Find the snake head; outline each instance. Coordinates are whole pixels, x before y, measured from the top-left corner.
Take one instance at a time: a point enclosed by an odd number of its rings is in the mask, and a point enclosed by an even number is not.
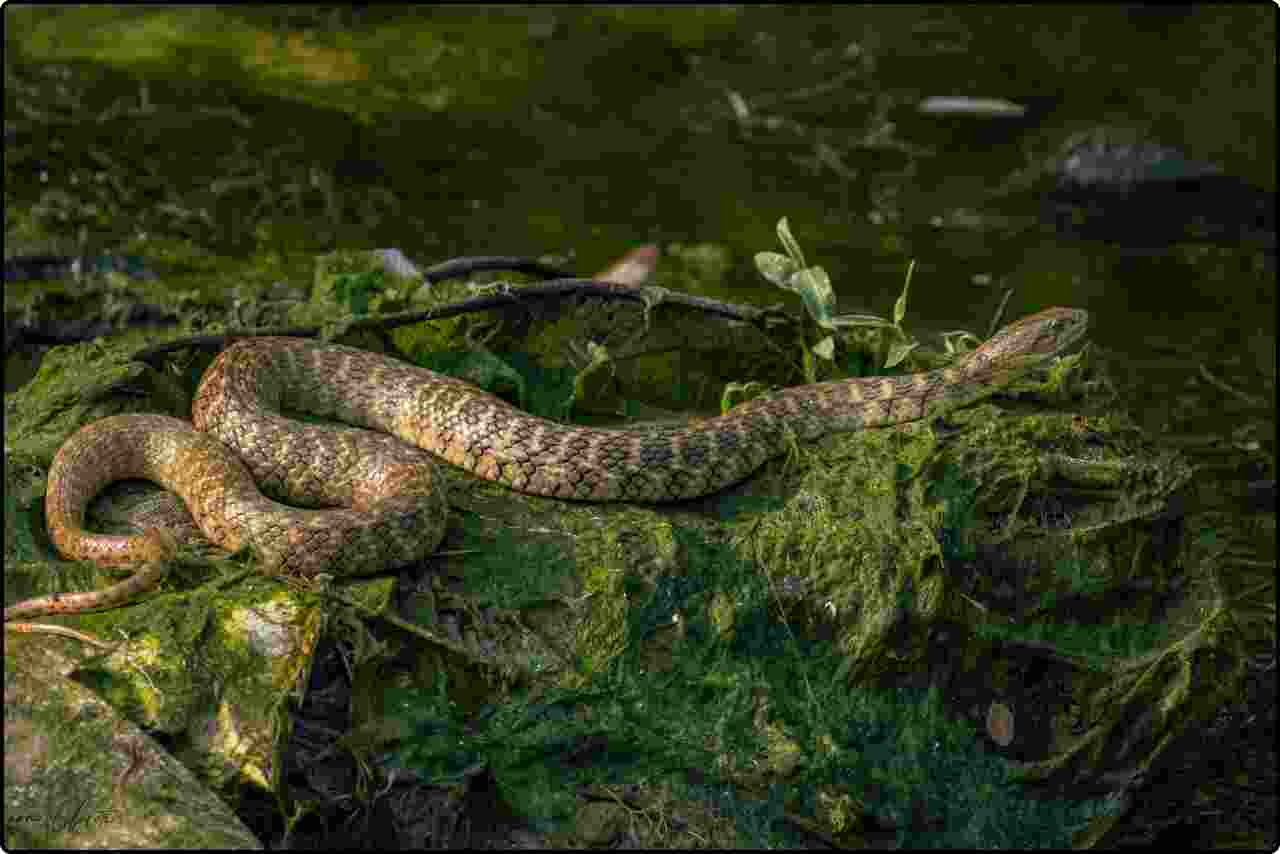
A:
[[[979,349],[997,360],[1013,355],[1036,357],[1038,362],[1044,358],[1063,354],[1083,338],[1088,328],[1089,317],[1087,311],[1075,308],[1053,307],[1025,317],[1001,329]]]

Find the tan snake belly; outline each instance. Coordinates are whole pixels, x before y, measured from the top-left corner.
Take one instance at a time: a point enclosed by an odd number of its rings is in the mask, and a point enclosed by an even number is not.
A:
[[[62,446],[51,465],[45,514],[51,539],[64,556],[110,564],[135,563],[156,552],[155,538],[108,536],[83,530],[85,509],[95,494],[115,479],[150,479],[181,495],[205,536],[229,550],[252,544],[270,570],[300,575],[369,573],[413,563],[434,551],[443,534],[446,504],[431,462],[431,455],[522,492],[585,501],[665,502],[709,494],[744,478],[768,459],[785,452],[791,436],[807,441],[825,434],[918,420],[984,397],[1079,340],[1087,326],[1087,313],[1079,309],[1052,308],[1014,322],[954,366],[915,375],[841,380],[792,388],[752,400],[719,417],[685,425],[616,430],[566,425],[530,415],[462,381],[362,350],[289,338],[247,339],[224,350],[204,375],[193,405],[193,425],[161,415],[120,415],[88,424]],[[280,411],[305,411],[366,429],[304,423],[281,416]],[[43,609],[65,612],[103,606],[78,600],[75,607]],[[273,498],[316,510],[283,506],[260,493]]]

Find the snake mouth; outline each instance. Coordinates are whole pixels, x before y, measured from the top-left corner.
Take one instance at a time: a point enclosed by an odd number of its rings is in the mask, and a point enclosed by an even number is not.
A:
[[[1065,308],[1053,308],[1018,323],[1021,324],[1038,320],[1049,323],[1031,349],[1032,354],[1039,358],[1050,357],[1061,357],[1079,351],[1089,329],[1089,313],[1083,309]]]
[[[1079,352],[1083,350],[1090,324],[1088,313],[1081,309],[1075,309],[1071,318],[1062,334],[1062,339],[1056,351],[1058,356],[1063,356]]]

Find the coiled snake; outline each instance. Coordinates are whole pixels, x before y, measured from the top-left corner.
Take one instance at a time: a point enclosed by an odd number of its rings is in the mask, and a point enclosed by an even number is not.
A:
[[[709,494],[744,478],[767,460],[785,452],[791,436],[803,441],[827,434],[919,420],[987,396],[1077,342],[1088,328],[1085,310],[1053,307],[1006,326],[983,345],[950,367],[907,376],[862,378],[811,384],[768,394],[700,423],[621,430],[571,426],[532,416],[465,382],[358,349],[289,338],[249,338],[224,349],[204,375],[193,404],[193,424],[155,414],[119,415],[88,424],[61,446],[50,468],[45,514],[51,539],[63,556],[109,564],[143,563],[164,553],[155,534],[127,537],[89,533],[83,527],[86,507],[95,494],[116,479],[151,479],[181,496],[207,538],[230,551],[251,544],[268,570],[298,575],[371,573],[412,563],[433,552],[443,535],[446,504],[430,459],[433,454],[478,476],[530,494],[588,501],[666,502]],[[143,573],[103,591],[31,599],[5,610],[5,619],[44,613],[69,613],[116,604],[156,581]],[[368,429],[304,423],[282,417],[281,409],[308,412]],[[315,510],[287,507],[263,496],[259,489],[278,499]]]

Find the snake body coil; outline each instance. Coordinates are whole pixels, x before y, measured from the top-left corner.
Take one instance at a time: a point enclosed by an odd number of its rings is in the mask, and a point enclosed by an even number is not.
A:
[[[51,464],[45,514],[51,539],[65,556],[111,564],[135,563],[156,549],[153,539],[92,534],[82,528],[86,507],[95,494],[115,479],[150,479],[181,495],[205,536],[229,550],[251,544],[272,570],[302,575],[370,573],[411,563],[433,552],[443,535],[446,507],[431,455],[522,492],[585,501],[665,502],[709,494],[744,478],[768,459],[785,452],[790,435],[807,441],[825,434],[917,420],[985,397],[1082,337],[1088,317],[1081,309],[1052,308],[1015,322],[953,366],[915,375],[841,380],[791,388],[752,400],[721,416],[690,424],[621,430],[565,425],[530,415],[462,381],[361,350],[288,338],[243,339],[222,352],[204,375],[193,405],[193,425],[160,415],[121,415],[88,424],[64,444]],[[307,412],[367,429],[304,423],[283,417],[282,410]],[[287,507],[260,494],[307,508]]]

